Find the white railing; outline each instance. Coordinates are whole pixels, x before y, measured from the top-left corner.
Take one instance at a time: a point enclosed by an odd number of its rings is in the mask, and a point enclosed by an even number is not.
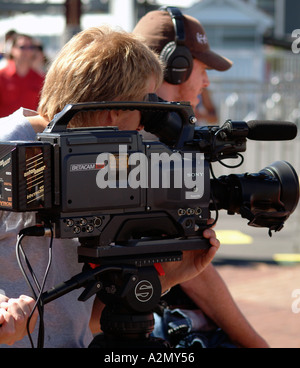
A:
[[[269,50],[265,53],[266,67],[266,71],[265,80],[259,81],[251,79],[247,80],[233,77],[232,79],[222,81],[221,79],[212,77],[211,82],[210,91],[218,113],[220,126],[228,119],[243,121],[256,120],[268,120],[291,121],[297,124],[299,131],[298,136],[293,141],[278,141],[274,142],[256,141],[247,140],[247,149],[244,155],[244,163],[238,169],[231,169],[225,168],[217,163],[213,164],[214,171],[216,176],[224,175],[228,175],[232,173],[257,172],[272,163],[279,160],[284,160],[290,162],[300,177],[300,69],[299,54],[297,58],[292,53]],[[298,243],[299,226],[300,216],[300,204],[293,215],[291,225],[295,239],[295,244]],[[236,164],[236,161],[229,160],[225,163]]]

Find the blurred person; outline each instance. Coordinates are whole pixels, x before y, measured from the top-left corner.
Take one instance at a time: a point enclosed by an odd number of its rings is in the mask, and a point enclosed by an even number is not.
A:
[[[167,101],[189,101],[195,112],[200,97],[210,84],[206,69],[214,69],[218,71],[226,71],[232,66],[232,62],[211,50],[203,27],[197,19],[187,15],[182,15],[179,9],[174,7],[163,7],[162,9],[150,12],[140,19],[132,32],[141,37],[142,41],[159,55],[165,66],[164,82],[157,91],[158,96]],[[235,346],[253,348],[260,347],[264,348],[269,346],[261,336],[260,337],[243,315],[234,301],[226,285],[211,263],[203,272],[192,279],[174,288],[167,294],[165,299],[173,305],[190,306],[201,309],[197,311],[201,326],[212,324],[207,322],[207,318],[224,331]],[[186,329],[191,322],[187,316],[178,324]],[[160,323],[165,324],[164,329],[168,330],[166,319],[162,319]],[[147,140],[150,135],[146,133]],[[185,324],[181,323],[185,319]]]
[[[57,113],[70,103],[97,101],[143,101],[147,93],[154,93],[161,83],[163,74],[161,65],[155,53],[133,36],[125,32],[114,31],[106,27],[86,29],[73,37],[63,48],[51,66],[46,76],[37,113],[22,107],[11,115],[1,120],[0,140],[34,140],[37,132],[42,132]],[[14,344],[13,347],[29,347],[28,339],[22,339],[29,312],[32,308],[32,299],[24,296],[27,286],[16,259],[15,252],[15,245],[19,231],[25,227],[35,225],[35,214],[0,211],[0,256],[3,261],[0,268],[0,274],[2,294],[0,298],[0,344]],[[78,290],[67,294],[46,305],[44,314],[45,332],[45,347],[86,347],[92,340],[91,329],[99,329],[99,315],[101,311],[101,303],[97,298],[93,309],[93,297],[84,303],[76,300],[83,290]],[[203,235],[210,240],[211,246],[208,250],[186,251],[181,262],[169,262],[162,264],[166,274],[160,277],[163,292],[174,285],[195,276],[205,268],[211,261],[219,247],[219,243],[213,230],[208,228]],[[77,240],[54,239],[52,263],[45,288],[47,290],[81,272],[82,267],[77,261]],[[87,115],[81,120],[77,118],[72,122],[72,126],[116,126],[120,129],[141,130],[139,111],[108,110],[95,112]],[[49,239],[45,237],[39,238],[24,238],[23,248],[38,279],[43,277],[47,264]],[[34,328],[36,315],[29,327]],[[37,335],[36,329],[33,334],[34,339]]]
[[[195,110],[195,116],[197,119],[197,123],[195,124],[199,126],[208,125],[219,125],[218,117],[216,109],[211,96],[211,92],[207,89],[203,89],[202,93],[199,96],[199,102],[196,107]]]
[[[34,70],[42,76],[44,77],[46,73],[47,69],[49,65],[49,61],[47,55],[45,54],[44,47],[42,43],[38,41],[35,42],[36,49],[35,54],[32,65],[32,69]]]
[[[2,57],[0,61],[0,69],[1,69],[6,66],[7,66],[8,61],[11,57],[10,53],[14,38],[16,37],[17,33],[16,31],[12,29],[6,32],[4,38],[4,43],[2,51]]]
[[[41,75],[32,69],[32,64],[35,56],[36,46],[32,37],[22,34],[17,34],[13,39],[10,55],[11,57],[6,66],[0,70],[0,82],[1,86],[0,93],[0,117],[6,116],[12,113],[21,106],[25,106],[29,109],[36,110],[38,103],[44,79]]]

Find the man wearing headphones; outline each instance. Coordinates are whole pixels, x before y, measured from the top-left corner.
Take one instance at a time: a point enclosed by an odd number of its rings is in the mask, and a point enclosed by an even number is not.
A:
[[[206,34],[201,24],[194,18],[186,15],[182,15],[179,9],[172,7],[166,7],[147,13],[137,24],[133,33],[142,37],[145,44],[158,53],[165,65],[165,75],[163,83],[157,92],[158,96],[165,100],[172,101],[189,101],[194,109],[198,103],[198,96],[202,93],[203,89],[208,87],[210,83],[207,74],[207,69],[214,69],[220,71],[227,71],[232,65],[231,61],[213,52],[210,48]],[[235,345],[240,347],[255,348],[259,347],[264,348],[269,346],[256,332],[247,321],[235,303],[224,282],[211,263],[205,271],[193,279],[180,285],[174,293],[174,300],[170,291],[168,303],[173,305],[180,300],[198,309],[198,316],[201,311],[217,326],[221,328]],[[202,315],[198,320],[206,329],[208,325]]]

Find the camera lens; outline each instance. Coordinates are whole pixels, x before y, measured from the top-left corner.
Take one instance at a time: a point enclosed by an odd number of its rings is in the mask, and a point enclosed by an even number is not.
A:
[[[298,177],[294,169],[288,162],[284,161],[277,161],[260,171],[267,174],[279,180],[281,187],[281,193],[280,198],[281,202],[285,205],[286,210],[292,213],[295,209],[297,205],[299,198],[299,186]]]

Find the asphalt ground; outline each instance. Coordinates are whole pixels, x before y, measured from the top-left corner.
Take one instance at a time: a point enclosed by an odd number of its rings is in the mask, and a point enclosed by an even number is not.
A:
[[[271,348],[300,348],[300,264],[281,265],[262,262],[255,263],[249,262],[238,262],[233,263],[227,262],[214,264],[226,283],[235,301],[243,313],[251,324],[256,330],[269,344]]]
[[[230,216],[222,213],[215,229],[221,242],[221,246],[214,262],[217,269],[226,283],[237,304],[257,332],[268,342],[271,348],[300,348],[300,231],[298,215],[288,220],[283,230],[269,237],[266,229],[259,229],[248,226],[246,220],[236,216]]]

